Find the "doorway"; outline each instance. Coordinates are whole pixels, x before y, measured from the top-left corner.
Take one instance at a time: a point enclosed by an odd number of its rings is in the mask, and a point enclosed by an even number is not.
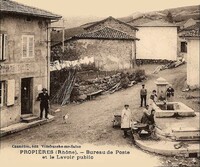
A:
[[[22,78],[21,81],[21,112],[22,116],[24,114],[31,114],[32,112],[32,100],[33,88],[32,84],[33,86],[32,81],[33,83],[33,78]]]

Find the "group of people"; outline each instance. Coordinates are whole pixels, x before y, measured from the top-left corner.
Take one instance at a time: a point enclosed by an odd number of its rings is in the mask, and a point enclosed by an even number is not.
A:
[[[174,93],[174,89],[173,89],[171,84],[170,84],[166,91],[166,93],[165,93],[161,90],[159,97],[157,96],[156,91],[157,90],[153,90],[151,95],[150,96],[150,101],[153,100],[151,101],[155,101],[154,102],[158,100],[161,101],[167,100],[168,101],[173,101]],[[143,102],[144,104],[144,108],[147,104],[147,89],[146,89],[144,84],[143,84],[141,89],[140,91],[140,95],[141,103],[140,107],[143,107]]]
[[[147,125],[152,126],[155,124],[154,117],[155,112],[154,107],[156,101],[159,100],[163,101],[167,99],[164,97],[167,97],[168,100],[172,99],[174,96],[174,90],[170,84],[168,88],[167,87],[166,96],[165,95],[164,92],[160,92],[160,96],[158,97],[157,98],[156,90],[153,90],[151,94],[147,105],[147,88],[146,90],[144,83],[140,91],[140,98],[141,100],[140,107],[143,107],[143,103],[145,108],[143,114],[143,115],[140,122],[144,124],[149,124]],[[128,135],[128,130],[130,130],[132,121],[132,115],[128,104],[125,104],[121,114],[121,128],[124,132],[124,137],[126,138]],[[43,88],[42,91],[43,92],[38,94],[37,100],[40,101],[40,119],[43,119],[43,112],[45,109],[45,118],[48,119],[49,107],[49,96],[46,88]]]
[[[122,137],[126,138],[128,136],[128,132],[131,128],[131,125],[133,121],[132,118],[132,114],[128,104],[125,104],[121,114],[121,128],[124,132],[124,136]],[[140,121],[140,123],[145,124],[147,124],[148,125],[151,130],[153,126],[154,127],[155,122],[154,119],[155,110],[153,109],[149,110],[149,105],[146,105],[145,109],[143,113],[143,115]]]
[[[158,100],[163,101],[167,100],[169,101],[173,101],[171,100],[174,96],[174,90],[170,84],[166,91],[166,94],[163,94],[165,93],[161,91],[159,96],[158,98],[156,90],[153,90],[150,96],[147,105],[147,89],[146,89],[144,84],[143,84],[141,89],[140,90],[140,98],[141,100],[140,107],[145,107],[143,114],[141,118],[140,123],[149,125],[150,128],[153,128],[155,124],[154,116],[155,112],[154,106],[156,101]],[[124,132],[124,137],[125,139],[128,135],[128,130],[130,130],[132,121],[132,115],[128,104],[125,104],[121,114],[121,128]]]

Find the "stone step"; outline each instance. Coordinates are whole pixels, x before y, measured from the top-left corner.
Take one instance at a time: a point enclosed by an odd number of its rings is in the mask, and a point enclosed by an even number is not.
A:
[[[33,122],[39,120],[39,117],[33,116],[28,117],[22,118],[22,122],[28,123]]]
[[[33,114],[22,114],[21,117],[21,119],[33,116]]]

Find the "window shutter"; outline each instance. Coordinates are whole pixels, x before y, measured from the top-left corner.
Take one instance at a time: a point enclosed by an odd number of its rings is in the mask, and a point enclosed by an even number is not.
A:
[[[29,37],[29,49],[28,47],[29,51],[29,57],[33,57],[34,41],[34,37]]]
[[[4,34],[4,46],[3,50],[4,48],[3,55],[3,59],[6,60],[7,56],[8,53],[6,52],[8,51],[7,46],[8,45],[7,42],[7,34]]]
[[[27,57],[27,46],[28,40],[27,36],[22,36],[22,55],[23,57]]]
[[[4,87],[3,82],[0,81],[0,106],[4,106],[3,105],[4,100],[3,102],[4,93]]]
[[[3,49],[2,42],[3,36],[4,35],[0,34],[0,60],[3,60],[3,54],[2,53]]]
[[[15,105],[14,104],[15,96],[15,80],[8,80],[7,83],[7,106]]]

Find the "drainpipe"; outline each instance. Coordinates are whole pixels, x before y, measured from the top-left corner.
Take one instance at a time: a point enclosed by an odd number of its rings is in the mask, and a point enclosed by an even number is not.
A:
[[[136,44],[135,43],[137,42],[133,41],[132,42],[132,60],[131,58],[132,62],[132,65],[134,69],[136,62],[135,64],[136,60]]]
[[[50,27],[51,23],[57,22],[59,20],[56,20],[48,22],[47,28],[46,32],[47,30],[47,89],[50,95],[50,44],[51,40],[50,37],[50,33],[52,28],[63,28],[63,37],[64,35],[64,29],[66,28],[60,27]],[[64,44],[64,37],[63,39],[63,46]],[[64,23],[64,18],[63,20],[63,25]],[[63,49],[64,51],[64,46]],[[50,28],[50,32],[49,30]]]
[[[50,40],[50,36],[49,32],[50,34],[49,28],[49,24],[48,22],[47,31],[47,88],[49,95],[50,93],[50,44],[49,46]]]
[[[65,20],[63,18],[63,25],[62,32],[63,30],[62,35],[62,49],[64,55],[64,47],[65,33],[65,24],[64,26]]]

